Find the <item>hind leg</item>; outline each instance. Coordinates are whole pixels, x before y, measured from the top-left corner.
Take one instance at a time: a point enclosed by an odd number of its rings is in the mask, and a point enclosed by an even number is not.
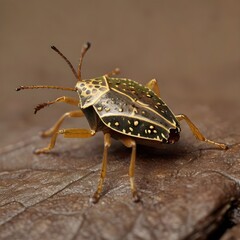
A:
[[[177,120],[182,121],[180,120],[185,120],[194,135],[198,140],[206,142],[206,143],[214,145],[218,147],[219,148],[226,150],[229,147],[226,144],[220,143],[215,142],[204,137],[202,133],[199,130],[186,115],[182,114],[178,115],[176,115]]]

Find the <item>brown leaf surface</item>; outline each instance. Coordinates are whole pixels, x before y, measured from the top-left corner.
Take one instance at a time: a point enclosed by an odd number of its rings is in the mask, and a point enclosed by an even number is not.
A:
[[[0,68],[1,90],[0,113],[0,239],[9,240],[44,239],[48,240],[105,239],[169,240],[196,239],[239,239],[240,233],[239,223],[240,137],[239,121],[240,117],[240,70],[239,66],[240,52],[240,28],[239,1],[187,1],[123,1],[13,1],[1,1],[0,13],[1,21]],[[195,140],[187,126],[183,122],[180,142],[171,146],[163,146],[159,149],[137,146],[136,183],[143,201],[137,204],[132,202],[129,183],[128,170],[131,151],[115,141],[109,151],[108,169],[103,194],[98,204],[90,205],[89,198],[96,190],[101,164],[103,148],[103,141],[101,133],[91,139],[58,139],[56,146],[51,153],[44,155],[33,155],[33,149],[47,146],[49,139],[42,139],[36,134],[43,128],[49,127],[65,112],[77,109],[61,104],[49,107],[33,115],[33,110],[36,105],[63,96],[66,92],[52,91],[22,91],[16,93],[14,89],[21,85],[30,85],[43,84],[74,87],[75,79],[62,59],[49,49],[50,44],[55,44],[71,61],[75,67],[80,55],[81,44],[87,40],[92,41],[92,47],[83,62],[83,78],[99,76],[117,67],[121,69],[121,77],[127,77],[145,84],[154,77],[158,80],[161,96],[176,114],[181,113],[187,114],[190,118],[209,139],[229,144],[230,150],[222,151]],[[87,127],[86,122],[78,119],[65,121],[69,127]],[[73,92],[66,96],[76,97]]]
[[[219,226],[233,206],[239,195],[239,163],[240,157],[239,150],[240,146],[239,136],[229,136],[224,139],[230,146],[230,150],[222,151],[196,141],[186,129],[182,142],[171,146],[164,146],[160,149],[155,149],[139,146],[137,155],[136,182],[142,197],[142,202],[137,204],[132,202],[129,185],[128,170],[130,151],[115,141],[109,152],[108,174],[104,187],[103,195],[98,204],[92,205],[88,202],[96,187],[101,166],[102,142],[101,134],[91,139],[79,140],[59,139],[57,146],[51,153],[43,155],[32,155],[34,148],[46,145],[48,139],[33,137],[13,145],[1,149],[0,202],[0,231],[1,239],[159,239],[160,235],[162,239],[203,239],[215,231],[219,231]],[[214,136],[214,128],[210,128],[207,135]],[[216,135],[224,135],[224,130]]]

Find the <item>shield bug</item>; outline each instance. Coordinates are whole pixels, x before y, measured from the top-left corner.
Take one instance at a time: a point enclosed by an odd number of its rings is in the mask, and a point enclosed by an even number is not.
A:
[[[153,146],[161,144],[172,144],[178,141],[180,136],[180,121],[185,120],[193,134],[199,140],[213,145],[222,149],[227,149],[227,145],[209,140],[203,136],[203,135],[187,116],[183,114],[175,115],[160,97],[160,92],[157,82],[154,78],[144,86],[137,82],[126,78],[117,78],[113,76],[118,73],[118,69],[99,77],[90,79],[82,79],[81,74],[82,61],[85,54],[90,47],[90,43],[85,43],[82,49],[77,72],[70,62],[56,47],[52,46],[52,49],[58,53],[67,63],[70,67],[77,80],[77,82],[74,88],[70,88],[55,86],[20,86],[17,91],[24,89],[38,89],[42,88],[66,90],[67,91],[75,91],[78,95],[78,99],[63,96],[51,101],[38,105],[35,109],[35,113],[46,106],[61,102],[76,106],[78,110],[65,113],[51,128],[41,134],[44,137],[51,137],[51,141],[47,147],[35,151],[36,154],[47,153],[55,146],[56,139],[60,133],[67,138],[84,138],[94,136],[96,132],[102,131],[104,135],[104,146],[101,172],[97,189],[91,199],[94,203],[99,200],[105,176],[106,176],[107,157],[108,149],[111,144],[111,137],[120,141],[127,147],[132,149],[129,171],[130,183],[132,194],[135,201],[139,201],[139,197],[134,180],[134,175],[136,155],[136,148],[137,144],[148,145]],[[89,123],[90,129],[60,129],[62,122],[68,117],[82,117],[86,117]]]

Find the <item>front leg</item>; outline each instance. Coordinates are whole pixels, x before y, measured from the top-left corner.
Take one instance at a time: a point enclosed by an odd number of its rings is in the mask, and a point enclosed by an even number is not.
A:
[[[58,131],[57,131],[53,134],[50,142],[48,146],[44,148],[35,150],[34,154],[35,153],[37,154],[46,153],[50,151],[50,150],[54,148],[56,141],[57,138],[59,134],[64,134],[64,137],[67,138],[87,138],[91,137],[95,135],[95,131],[90,129],[63,129]]]
[[[47,106],[49,106],[56,103],[63,102],[71,105],[78,106],[79,102],[79,100],[77,99],[65,96],[61,96],[63,97],[60,97],[52,101],[47,102],[39,104],[35,107],[35,109],[34,113],[36,114],[38,111]]]
[[[111,135],[109,133],[105,133],[104,136],[104,150],[103,154],[102,165],[101,172],[98,184],[97,189],[93,196],[91,197],[90,201],[93,203],[97,203],[100,197],[102,191],[103,185],[104,180],[106,176],[107,162],[108,154],[108,150],[111,145]]]

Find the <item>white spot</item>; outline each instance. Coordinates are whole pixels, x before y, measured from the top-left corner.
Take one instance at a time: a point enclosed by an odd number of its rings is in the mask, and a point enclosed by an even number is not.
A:
[[[140,121],[135,120],[137,121],[134,121],[134,126],[138,126],[139,122]]]

